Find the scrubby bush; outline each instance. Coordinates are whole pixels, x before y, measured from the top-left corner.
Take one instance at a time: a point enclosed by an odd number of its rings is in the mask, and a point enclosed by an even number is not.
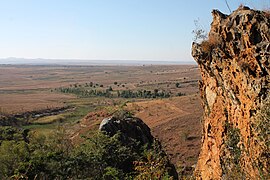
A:
[[[140,151],[131,146],[123,145],[119,138],[120,133],[110,137],[102,133],[96,133],[92,136],[88,138],[81,144],[74,146],[66,134],[63,128],[59,128],[55,134],[49,137],[33,133],[27,134],[27,139],[23,138],[23,131],[14,131],[13,135],[2,140],[0,146],[0,179],[85,179],[132,179],[135,177],[143,177],[144,170],[140,170],[139,166],[146,170],[148,168],[148,164],[154,164],[158,172],[151,175],[152,177],[156,176],[156,178],[167,175],[167,168],[164,169],[164,156],[161,156],[158,152],[154,153],[149,149],[143,146]],[[148,151],[150,155],[146,155]],[[134,163],[137,160],[138,164]]]
[[[167,180],[173,179],[173,177],[169,175],[170,167],[168,167],[168,159],[164,155],[159,144],[155,141],[151,150],[144,151],[144,155],[142,156],[141,160],[137,161],[134,161],[135,167],[136,172],[137,170],[137,174],[135,177],[136,180],[147,179],[160,180],[158,179]]]
[[[210,54],[214,48],[218,47],[221,43],[222,41],[221,37],[220,37],[216,35],[214,36],[215,35],[210,35],[207,39],[203,40],[201,44],[201,49],[202,47],[203,52]]]
[[[239,147],[240,137],[240,130],[227,121],[225,123],[225,132],[226,136],[224,144],[224,154],[220,160],[221,160],[221,164],[223,173],[223,178],[226,179],[245,179],[245,175],[243,171],[241,170],[240,165],[240,160],[242,152],[241,148]]]
[[[270,100],[268,99],[265,103],[261,110],[257,113],[254,121],[252,125],[252,129],[253,131],[254,137],[259,146],[260,152],[259,157],[255,160],[256,168],[257,166],[259,172],[262,179],[269,179],[270,177]]]

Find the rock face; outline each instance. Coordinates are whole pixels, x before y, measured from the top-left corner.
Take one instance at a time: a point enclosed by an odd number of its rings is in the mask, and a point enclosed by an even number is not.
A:
[[[208,39],[199,44],[193,42],[192,55],[197,62],[201,70],[202,80],[200,84],[201,97],[204,110],[202,145],[200,156],[196,168],[195,174],[198,179],[233,179],[237,178],[248,179],[269,178],[270,162],[269,140],[270,120],[269,102],[270,80],[270,14],[266,12],[252,10],[247,7],[241,7],[230,15],[226,15],[216,10],[212,11],[213,20],[209,34]]]
[[[140,119],[135,117],[121,117],[123,118],[115,117],[114,116],[110,118],[105,118],[101,123],[99,129],[102,131],[106,132],[108,135],[112,136],[115,134],[119,131],[121,132],[121,138],[124,144],[126,144],[130,143],[130,140],[133,139],[140,143],[142,145],[149,144],[149,145],[153,143],[154,138],[151,134],[150,128]]]

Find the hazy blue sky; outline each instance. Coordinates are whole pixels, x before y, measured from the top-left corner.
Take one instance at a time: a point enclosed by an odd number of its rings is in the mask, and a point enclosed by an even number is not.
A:
[[[211,21],[211,9],[218,9],[225,13],[229,13],[224,0],[111,0],[0,0],[0,58],[13,57],[36,58],[82,59],[147,60],[165,60],[192,61],[190,50],[193,36],[192,31],[195,27],[194,20],[199,18],[202,25],[208,30]],[[270,7],[270,0],[251,0],[247,1],[235,0],[227,0],[233,11],[241,3],[247,3],[253,7],[260,8],[266,6]]]

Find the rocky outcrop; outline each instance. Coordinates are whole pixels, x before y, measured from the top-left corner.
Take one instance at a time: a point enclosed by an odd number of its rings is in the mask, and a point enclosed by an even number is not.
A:
[[[252,10],[247,7],[241,7],[228,16],[216,10],[212,11],[213,19],[208,37],[208,39],[200,43],[193,43],[192,51],[192,55],[197,62],[201,70],[202,80],[200,84],[201,95],[204,112],[202,146],[196,169],[195,174],[198,179],[247,179],[269,178],[270,161],[269,142],[269,125],[270,113],[269,109],[270,73],[270,14],[266,12],[260,11]]]
[[[145,145],[146,144],[151,145],[153,142],[154,138],[151,134],[150,128],[140,119],[135,117],[123,117],[121,118],[113,116],[114,117],[106,118],[101,122],[99,129],[104,132],[110,136],[112,136],[119,132],[121,133],[121,139],[124,144],[128,144],[134,140],[135,140],[141,144],[141,145]]]
[[[123,145],[130,147],[138,153],[141,154],[141,151],[145,148],[154,151],[159,158],[163,159],[164,167],[168,171],[168,175],[170,175],[174,180],[178,179],[178,175],[175,167],[170,161],[167,155],[163,150],[160,142],[152,136],[150,128],[139,118],[132,116],[129,112],[125,111],[119,111],[113,116],[109,118],[105,118],[100,125],[99,130],[106,134],[110,136],[114,136],[115,134],[119,133],[120,137],[119,141],[121,141]]]

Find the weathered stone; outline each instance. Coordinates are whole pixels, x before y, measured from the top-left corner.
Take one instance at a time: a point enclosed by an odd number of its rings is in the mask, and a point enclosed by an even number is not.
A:
[[[270,15],[265,12],[252,10],[246,7],[242,7],[233,12],[231,15],[225,15],[216,10],[212,11],[213,20],[209,34],[209,40],[200,44],[193,42],[192,55],[197,62],[201,70],[202,80],[200,84],[202,103],[204,107],[204,118],[201,153],[197,164],[195,174],[198,179],[230,179],[232,175],[241,176],[246,179],[258,179],[260,175],[269,173],[269,152],[264,152],[269,150],[262,147],[258,140],[259,136],[252,127],[258,114],[267,101],[270,90],[270,31]],[[219,41],[213,41],[213,38],[219,37]],[[270,126],[266,124],[269,133]],[[235,160],[240,161],[235,164]]]
[[[101,123],[99,129],[104,132],[111,136],[115,135],[118,132],[122,133],[121,134],[122,139],[125,144],[130,142],[130,138],[135,140],[143,145],[147,144],[151,145],[154,139],[152,135],[151,134],[150,128],[140,119],[135,117],[126,117],[122,118],[112,117],[110,118],[105,118]]]
[[[133,149],[137,149],[137,151],[141,151],[141,148],[146,145],[148,145],[148,148],[152,148],[153,143],[157,143],[155,147],[158,153],[159,151],[159,156],[166,162],[164,167],[168,170],[168,174],[173,177],[173,179],[177,180],[178,179],[178,175],[175,166],[170,162],[168,157],[167,155],[162,149],[161,143],[156,139],[152,136],[150,128],[140,119],[136,117],[129,116],[128,112],[123,111],[114,116],[109,118],[105,118],[101,123],[99,129],[101,131],[105,133],[110,136],[112,136],[120,132],[120,140],[124,145],[132,147]]]

